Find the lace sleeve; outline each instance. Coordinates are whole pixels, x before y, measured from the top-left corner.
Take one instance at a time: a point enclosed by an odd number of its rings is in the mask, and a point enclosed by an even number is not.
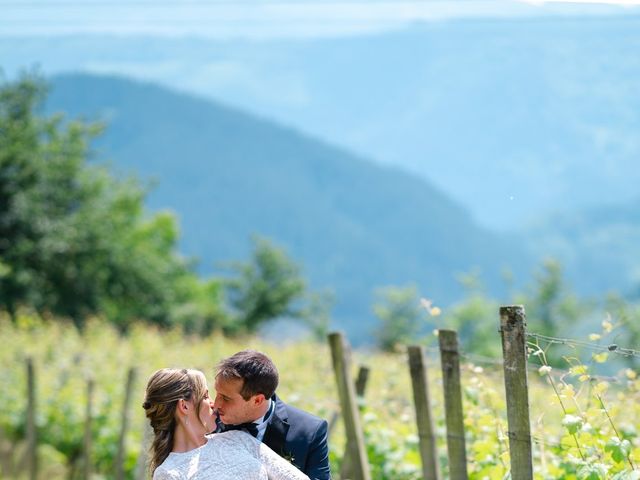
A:
[[[154,471],[153,476],[153,480],[181,480],[181,475],[177,471],[173,470],[169,470],[164,468],[161,466]]]
[[[259,444],[259,451],[260,459],[267,471],[268,479],[271,480],[309,480],[309,477],[302,472],[295,466],[276,454],[273,450],[264,444]]]

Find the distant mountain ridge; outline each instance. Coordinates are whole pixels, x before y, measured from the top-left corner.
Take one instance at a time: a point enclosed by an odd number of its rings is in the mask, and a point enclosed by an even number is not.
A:
[[[634,201],[622,204],[609,204],[594,208],[568,212],[561,212],[546,218],[530,226],[526,233],[530,252],[534,257],[551,256],[561,260],[572,286],[583,295],[600,295],[604,293],[617,292],[629,298],[640,298],[640,196]]]
[[[99,159],[110,159],[118,169],[158,181],[147,202],[152,209],[171,208],[179,214],[182,230],[182,246],[185,253],[200,258],[203,272],[210,272],[217,262],[246,258],[250,234],[257,233],[273,239],[305,266],[305,272],[314,288],[331,287],[337,299],[334,314],[336,325],[362,338],[374,322],[370,311],[373,288],[386,285],[416,283],[421,293],[441,305],[459,298],[462,291],[455,275],[479,268],[490,291],[498,295],[502,288],[500,273],[505,266],[523,265],[523,251],[507,237],[494,235],[475,225],[465,210],[426,182],[396,169],[380,166],[298,133],[210,101],[121,78],[75,74],[54,77],[46,110],[63,111],[71,117],[108,121],[108,128],[96,145]]]
[[[481,224],[509,232],[549,213],[632,201],[640,181],[640,170],[636,166],[640,152],[637,131],[640,120],[640,61],[640,17],[630,9],[625,15],[568,17],[564,15],[536,18],[478,19],[418,23],[396,30],[326,38],[293,38],[264,40],[92,35],[59,37],[4,38],[0,45],[1,66],[10,74],[39,62],[46,73],[74,70],[132,76],[227,102],[242,110],[277,120],[369,158],[415,171],[468,208]]]

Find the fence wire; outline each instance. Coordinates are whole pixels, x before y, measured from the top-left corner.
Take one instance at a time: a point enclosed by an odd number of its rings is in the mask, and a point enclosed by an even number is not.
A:
[[[531,332],[527,332],[526,337],[543,341],[549,344],[560,344],[575,347],[579,347],[599,352],[608,352],[627,357],[633,357],[640,358],[640,351],[633,349],[622,347],[615,343],[611,343],[607,345],[602,345],[574,339],[566,338],[560,338]]]
[[[471,364],[481,366],[480,365],[503,368],[504,364],[503,360],[499,358],[487,356],[466,352],[462,349],[458,351],[460,358]],[[438,368],[440,360],[440,351],[438,347],[423,347],[426,356],[433,361],[432,367]],[[611,383],[619,383],[620,379],[617,376],[589,374],[592,379],[602,381],[607,381]],[[537,372],[541,365],[528,361],[527,366],[528,370],[532,372]],[[572,372],[568,369],[554,367],[554,371],[560,374],[569,374]],[[526,335],[531,338],[545,337],[543,338],[555,338],[533,333]],[[569,339],[556,339],[559,340],[571,340]],[[630,349],[623,349],[622,350],[627,351]],[[558,341],[554,343],[562,343]],[[578,341],[575,341],[576,345]],[[563,342],[566,344],[569,342]]]

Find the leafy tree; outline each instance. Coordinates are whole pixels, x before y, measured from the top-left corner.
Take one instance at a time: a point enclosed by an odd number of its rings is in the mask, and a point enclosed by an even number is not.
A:
[[[533,283],[525,293],[516,294],[512,303],[525,305],[528,327],[530,331],[550,336],[559,336],[569,327],[575,324],[588,309],[588,303],[577,298],[563,280],[561,265],[552,258],[544,261],[539,271],[535,274]],[[477,271],[460,277],[461,282],[467,291],[465,299],[448,309],[445,314],[445,323],[458,332],[463,347],[466,351],[489,356],[499,356],[501,351],[499,332],[499,302],[485,296]],[[548,359],[555,364],[562,363],[560,357],[551,351]]]
[[[215,330],[226,330],[230,328],[230,319],[223,310],[224,297],[224,286],[222,281],[216,278],[203,280],[193,275],[183,275],[176,281],[176,291],[178,302],[174,304],[170,313],[174,323],[182,326],[187,333],[197,333],[206,335],[211,333]]]
[[[118,179],[101,166],[87,163],[90,142],[100,131],[100,127],[75,121],[65,121],[62,116],[43,117],[36,112],[47,91],[43,81],[36,76],[27,75],[13,83],[2,83],[0,89],[0,301],[13,317],[20,306],[28,306],[40,312],[69,317],[79,326],[89,314],[104,314],[124,330],[135,319],[144,319],[163,325],[175,323],[177,306],[195,300],[186,289],[176,286],[196,282],[190,264],[176,253],[178,231],[175,218],[166,212],[147,217],[143,207],[145,192],[134,178]],[[208,306],[209,321],[220,316],[213,306]]]
[[[501,352],[501,341],[498,333],[499,325],[499,319],[498,315],[499,307],[496,301],[492,300],[477,292],[472,292],[462,301],[448,309],[445,318],[447,326],[457,331],[459,336],[461,345],[464,351],[481,355],[499,357]]]
[[[543,262],[541,269],[534,276],[534,283],[527,293],[517,296],[516,302],[525,305],[528,325],[530,330],[544,335],[557,336],[561,334],[577,322],[587,309],[587,301],[579,300],[571,291],[569,287],[563,280],[561,264],[557,260],[548,259]]]
[[[373,306],[373,310],[380,323],[375,333],[379,347],[384,351],[396,351],[400,345],[415,342],[417,336],[421,331],[424,324],[424,312],[421,308],[417,288],[413,285],[401,287],[393,286],[383,288],[376,290],[376,300]]]
[[[459,275],[458,279],[465,289],[466,295],[464,299],[445,310],[444,323],[447,327],[457,331],[462,349],[467,352],[488,356],[499,356],[501,351],[501,342],[498,334],[499,322],[498,312],[500,307],[497,302],[485,295],[483,285],[480,278],[480,271],[474,271]]]
[[[571,290],[563,278],[561,264],[555,259],[546,259],[539,270],[534,274],[534,282],[525,293],[517,295],[514,303],[524,305],[527,318],[527,328],[529,332],[553,337],[570,336],[571,329],[591,310],[595,308],[593,302],[586,299],[579,299]],[[567,363],[565,359],[568,353],[565,349],[557,348],[544,341],[539,341],[540,345],[546,352],[546,359],[551,365],[566,367]]]
[[[306,305],[303,314],[310,331],[312,339],[319,342],[325,342],[330,329],[331,317],[330,319],[331,309],[335,300],[333,293],[330,291],[323,291],[321,292],[308,292],[305,296],[305,301]]]
[[[237,262],[230,265],[236,276],[226,281],[226,289],[230,304],[234,311],[235,329],[254,332],[266,322],[281,317],[304,319],[306,314],[302,304],[305,297],[306,284],[301,274],[299,266],[287,256],[285,252],[263,237],[253,237],[253,249],[250,260],[246,262]]]

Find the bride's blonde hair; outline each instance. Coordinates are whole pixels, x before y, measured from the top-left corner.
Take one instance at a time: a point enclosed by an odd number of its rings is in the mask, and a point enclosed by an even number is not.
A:
[[[205,375],[201,371],[192,369],[176,369],[166,368],[156,371],[150,378],[147,385],[143,407],[154,433],[154,437],[150,449],[151,460],[149,467],[152,475],[156,468],[167,458],[173,447],[173,441],[176,424],[175,418],[177,402],[182,399],[193,401],[195,405],[199,405],[206,395],[207,387]]]

